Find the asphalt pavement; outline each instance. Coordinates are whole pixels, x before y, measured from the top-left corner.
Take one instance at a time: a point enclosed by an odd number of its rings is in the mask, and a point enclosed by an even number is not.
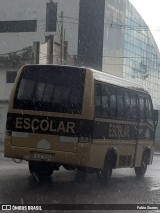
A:
[[[157,207],[159,203],[160,193],[160,171],[159,167],[160,155],[155,155],[153,159],[153,165],[148,167],[147,172],[144,178],[137,178],[135,175],[134,169],[127,168],[117,169],[113,170],[112,178],[108,183],[104,184],[98,181],[96,174],[87,174],[86,180],[80,181],[76,179],[76,171],[68,171],[61,167],[59,171],[55,171],[50,178],[40,182],[29,173],[27,162],[24,161],[20,164],[16,164],[10,159],[1,158],[0,161],[1,164],[0,169],[0,204],[7,204],[20,205],[25,204],[32,205],[53,204],[51,205],[60,204],[60,205],[67,204],[101,204],[128,204],[134,204],[137,206],[143,206],[143,204],[148,206],[153,205]],[[95,213],[106,213],[113,212],[112,210],[94,210]],[[116,213],[133,213],[132,210],[115,210]],[[160,210],[157,211],[153,210],[135,210],[134,212],[149,212],[147,213],[156,212],[160,212]],[[75,212],[75,210],[70,211],[68,210],[60,211],[62,210],[54,210],[55,213],[63,212],[70,213]],[[77,209],[77,213],[83,212],[87,213],[91,211]],[[43,212],[54,212],[49,210]]]

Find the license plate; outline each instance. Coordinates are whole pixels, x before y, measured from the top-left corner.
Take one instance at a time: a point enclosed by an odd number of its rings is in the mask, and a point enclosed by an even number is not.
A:
[[[52,160],[52,154],[47,153],[35,152],[33,154],[33,158],[35,159],[44,160],[48,160],[46,161],[51,160]]]

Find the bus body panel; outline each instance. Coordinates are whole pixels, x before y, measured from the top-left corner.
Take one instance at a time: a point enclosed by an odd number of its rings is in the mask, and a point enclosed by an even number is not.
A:
[[[14,108],[14,101],[17,88],[19,83],[23,69],[22,67],[18,74],[10,96],[10,101],[8,110],[7,121],[7,131],[11,131],[11,136],[6,135],[5,142],[5,157],[15,158],[30,161],[34,160],[39,161],[41,157],[50,162],[56,162],[64,164],[84,166],[88,166],[89,162],[89,149],[91,141],[93,130],[93,111],[94,107],[93,102],[93,80],[91,71],[86,70],[84,85],[83,102],[82,111],[80,114],[70,113],[65,113],[29,110],[25,109],[18,109]],[[78,143],[81,138],[85,137],[89,139],[87,143]],[[46,154],[51,154],[52,157],[45,155]],[[41,156],[37,154],[35,154],[40,152]],[[66,68],[64,65],[64,70]]]
[[[10,138],[7,138],[6,136],[5,145],[5,157],[9,157],[9,158],[25,160],[30,161],[44,161],[49,162],[69,165],[76,166],[80,166],[89,167],[89,162],[90,154],[88,150],[90,149],[90,144],[83,145],[83,147],[82,148],[82,144],[78,144],[78,146],[76,150],[76,154],[75,152],[67,151],[56,151],[53,149],[47,149],[47,150],[43,148],[44,149],[36,148],[30,148],[19,146],[12,146],[10,143]]]
[[[133,141],[121,141],[109,140],[105,141],[99,140],[94,140],[92,146],[91,145],[90,157],[90,167],[100,168],[102,169],[103,167],[105,158],[109,149],[110,151],[113,147],[116,152],[117,156],[117,159],[115,167],[116,168],[133,167],[134,163],[135,147],[135,142]],[[93,157],[96,156],[98,151],[98,158]],[[124,149],[125,146],[125,151]]]
[[[133,118],[131,119],[127,118],[125,113],[129,115],[127,109],[121,118],[109,116],[109,110],[103,117],[102,109],[98,108],[100,114],[96,114],[96,81],[102,87],[99,91],[104,87],[116,90],[115,96],[117,102],[119,90],[125,90],[124,94],[128,93],[136,95],[136,101],[139,100],[138,95],[144,96],[145,100],[150,97],[147,90],[139,85],[104,73],[89,69],[66,66],[46,65],[27,65],[20,70],[15,81],[10,97],[7,120],[7,132],[5,140],[5,157],[16,158],[29,161],[44,161],[75,166],[99,169],[103,169],[105,159],[109,150],[114,150],[116,158],[115,168],[130,167],[137,167],[141,166],[142,158],[144,150],[147,149],[151,150],[150,159],[152,159],[153,154],[155,127],[154,129],[153,119],[143,120]],[[82,99],[77,108],[70,105],[67,107],[59,105],[56,108],[47,106],[46,107],[42,101],[42,105],[32,104],[33,100],[26,91],[25,96],[30,98],[28,103],[23,97],[17,88],[24,87],[20,82],[23,78],[23,84],[27,81],[34,80],[34,98],[40,97],[41,92],[40,88],[44,89],[43,97],[48,86],[48,94],[50,94],[50,90],[52,86],[57,85],[55,96],[59,91],[63,92],[57,97],[63,101],[61,97],[67,93],[69,87],[72,91],[72,81],[74,81],[73,86],[77,87],[78,81],[76,75],[80,76],[81,82],[80,90],[83,90]],[[75,77],[69,77],[70,83],[63,81],[67,87],[62,91],[60,87],[62,83],[60,77],[56,78],[61,82],[57,83],[55,80],[53,85],[51,79],[45,78],[45,82],[43,82],[43,77],[39,77],[38,81],[35,74],[32,80],[29,76],[33,76],[30,70],[26,72],[24,80],[22,74],[24,69],[30,69],[34,72],[39,67],[42,71],[51,69],[70,70],[74,73],[74,68],[80,74],[75,74]],[[75,90],[71,96],[72,100],[76,100],[76,91],[78,96],[79,90]],[[102,107],[102,93],[99,100],[99,107]],[[116,104],[116,116],[118,112],[118,104]],[[39,87],[36,87],[40,80],[41,83]],[[49,100],[47,94],[45,100]],[[23,101],[22,106],[20,99]],[[137,106],[140,104],[137,102]],[[61,74],[62,79],[66,74],[63,77]],[[37,92],[37,97],[35,95]],[[123,96],[123,101],[125,100]]]

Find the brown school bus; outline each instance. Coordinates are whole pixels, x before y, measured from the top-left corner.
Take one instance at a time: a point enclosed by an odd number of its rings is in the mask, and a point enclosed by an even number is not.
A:
[[[5,157],[24,160],[28,161],[29,169],[32,174],[42,179],[48,177],[61,166],[69,170],[73,169],[79,171],[83,174],[87,172],[96,172],[102,180],[107,180],[111,177],[112,169],[129,167],[134,168],[137,176],[144,176],[148,165],[152,163],[154,147],[155,132],[157,121],[157,111],[153,110],[151,98],[147,90],[140,85],[111,75],[88,68],[54,65],[26,65],[21,68],[16,78],[10,97],[7,118],[5,144]]]

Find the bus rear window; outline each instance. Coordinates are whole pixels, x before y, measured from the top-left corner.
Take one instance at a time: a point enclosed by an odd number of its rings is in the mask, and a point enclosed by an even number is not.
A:
[[[81,69],[73,67],[69,67],[65,66],[64,67],[39,65],[40,66],[32,66],[24,67],[19,82],[17,86],[16,95],[14,101],[14,108],[17,109],[33,110],[40,111],[44,111],[65,113],[80,114],[82,111],[83,95],[84,91],[85,75],[85,69]]]

